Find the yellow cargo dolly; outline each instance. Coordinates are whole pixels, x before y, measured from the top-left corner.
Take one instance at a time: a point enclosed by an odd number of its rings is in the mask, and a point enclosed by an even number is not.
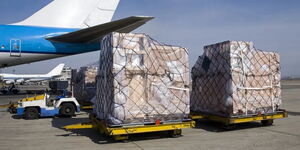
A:
[[[90,118],[91,122],[87,123],[83,123],[65,126],[64,128],[67,130],[86,129],[90,129],[92,128],[97,130],[102,134],[104,134],[112,137],[117,141],[123,140],[127,140],[131,134],[147,133],[152,132],[168,131],[170,136],[175,137],[177,137],[181,135],[182,131],[182,129],[187,128],[191,128],[195,127],[195,121],[190,120],[185,122],[171,123],[152,125],[140,125],[132,126],[112,127],[108,127],[106,123],[96,118],[94,115],[90,114],[89,118]]]
[[[198,113],[192,112],[190,116],[191,119],[196,120],[203,119],[207,119],[212,121],[219,122],[224,124],[226,129],[230,129],[233,126],[240,123],[252,122],[257,121],[261,121],[261,122],[264,126],[268,126],[273,124],[273,120],[276,119],[280,119],[289,117],[287,111],[282,109],[275,112],[276,113],[266,114],[257,115],[238,117],[225,117],[214,115],[206,114],[202,113]]]
[[[93,108],[93,106],[81,106],[81,109],[84,110],[92,110]]]

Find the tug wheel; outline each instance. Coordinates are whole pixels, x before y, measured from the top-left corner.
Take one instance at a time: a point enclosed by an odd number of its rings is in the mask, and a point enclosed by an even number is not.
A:
[[[64,117],[71,117],[75,115],[75,108],[73,104],[69,103],[66,103],[62,105],[60,109],[60,115],[62,115]]]
[[[29,120],[38,119],[39,115],[38,109],[36,108],[27,108],[25,111],[25,119]]]

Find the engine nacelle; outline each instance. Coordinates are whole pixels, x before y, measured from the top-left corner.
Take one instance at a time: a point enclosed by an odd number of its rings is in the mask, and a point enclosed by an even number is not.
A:
[[[12,84],[16,83],[12,80],[7,80],[9,81],[5,81],[5,84],[10,85],[8,84]]]

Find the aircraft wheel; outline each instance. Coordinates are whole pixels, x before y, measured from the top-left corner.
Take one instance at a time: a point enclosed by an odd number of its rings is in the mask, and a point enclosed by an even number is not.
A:
[[[73,104],[69,103],[66,103],[62,105],[60,109],[60,114],[64,117],[71,117],[75,115],[75,108]]]
[[[39,115],[38,109],[36,108],[27,108],[25,111],[25,119],[29,120],[38,119]]]

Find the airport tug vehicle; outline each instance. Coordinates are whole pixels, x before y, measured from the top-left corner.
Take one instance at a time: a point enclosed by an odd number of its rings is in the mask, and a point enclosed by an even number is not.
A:
[[[44,94],[22,99],[20,100],[15,104],[12,103],[9,109],[10,112],[16,112],[18,116],[24,116],[25,119],[37,119],[40,117],[52,117],[56,116],[61,117],[71,117],[75,115],[75,112],[80,112],[80,105],[78,102],[67,89],[68,87],[68,81],[50,81],[49,84],[50,89],[51,87],[51,91]]]
[[[16,108],[18,117],[19,116],[24,116],[26,120],[27,119],[37,119],[40,117],[52,117],[56,116],[63,117],[71,117],[75,115],[75,112],[79,112],[80,110],[80,106],[76,99],[77,98],[72,97],[62,96],[53,96],[49,94],[45,93],[47,94],[39,95],[34,97],[26,98],[23,99],[18,101],[17,108]]]

